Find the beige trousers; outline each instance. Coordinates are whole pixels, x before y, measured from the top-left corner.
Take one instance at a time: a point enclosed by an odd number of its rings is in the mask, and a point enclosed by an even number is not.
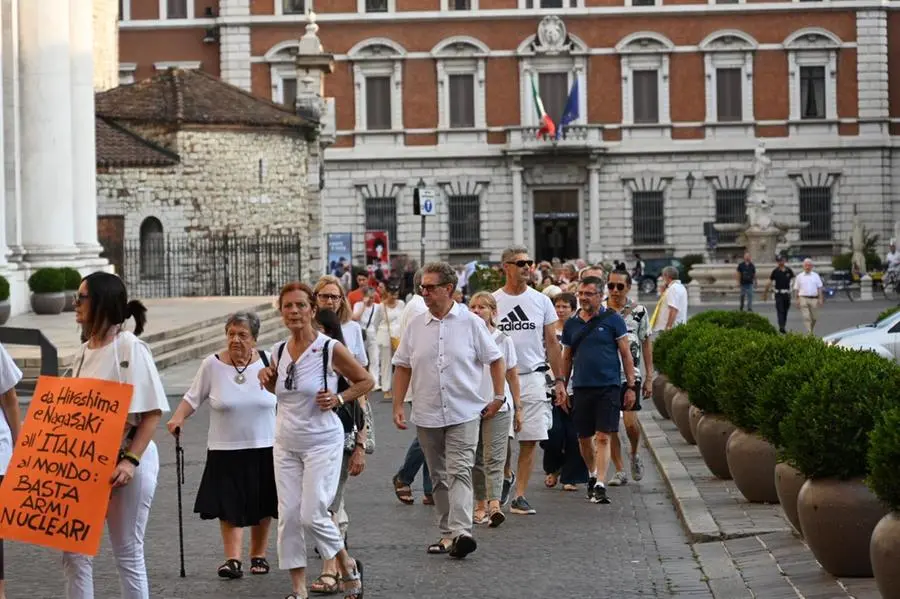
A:
[[[799,307],[807,333],[814,334],[814,328],[817,321],[819,308],[817,297],[809,297],[801,296],[799,299]]]

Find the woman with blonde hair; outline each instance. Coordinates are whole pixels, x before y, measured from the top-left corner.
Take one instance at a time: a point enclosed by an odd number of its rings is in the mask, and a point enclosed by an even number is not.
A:
[[[517,431],[521,428],[522,418],[516,351],[511,338],[496,328],[494,323],[497,316],[497,305],[493,294],[481,290],[472,296],[469,306],[470,310],[483,319],[502,354],[507,369],[506,374],[505,396],[502,404],[498,406],[491,400],[494,396],[489,365],[485,368],[480,388],[481,396],[488,402],[482,413],[475,463],[472,474],[475,500],[474,523],[498,527],[505,521],[500,502],[509,435],[511,431]]]

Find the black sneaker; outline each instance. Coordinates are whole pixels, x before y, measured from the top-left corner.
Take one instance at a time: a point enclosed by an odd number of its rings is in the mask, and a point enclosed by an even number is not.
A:
[[[610,502],[607,496],[605,486],[599,483],[593,487],[591,502],[598,504],[609,504]]]
[[[587,499],[592,501],[593,497],[593,491],[594,487],[597,483],[597,479],[593,477],[588,479],[587,488]]]
[[[516,477],[515,473],[512,473],[509,479],[504,479],[502,486],[502,491],[500,501],[502,507],[508,505],[510,498],[510,492],[513,487],[515,483]]]

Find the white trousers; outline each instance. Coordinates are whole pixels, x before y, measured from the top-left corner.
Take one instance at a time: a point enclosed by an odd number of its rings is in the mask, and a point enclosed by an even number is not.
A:
[[[112,490],[106,519],[111,546],[118,570],[122,599],[150,599],[149,588],[144,556],[144,535],[157,483],[159,468],[159,458],[156,444],[151,441],[141,458],[140,466],[135,470],[135,475],[128,485]],[[92,556],[65,552],[62,558],[66,580],[65,595],[66,599],[93,599]]]
[[[335,497],[339,482],[343,453],[343,443],[336,444],[301,452],[286,450],[276,442],[273,449],[274,465],[278,502],[278,523],[277,546],[280,568],[284,570],[307,567],[306,533],[310,534],[323,559],[333,559],[344,546],[343,540],[337,525],[332,520],[329,508]]]
[[[393,352],[390,344],[380,346],[380,354],[381,372],[380,374],[382,391],[386,393],[391,391],[392,387],[392,383],[393,369],[391,361]]]
[[[375,338],[374,328],[372,331],[367,331],[367,337],[365,343],[365,347],[368,359],[368,368],[369,374],[373,377],[375,384],[375,388],[380,388],[381,384],[380,373],[380,347]]]

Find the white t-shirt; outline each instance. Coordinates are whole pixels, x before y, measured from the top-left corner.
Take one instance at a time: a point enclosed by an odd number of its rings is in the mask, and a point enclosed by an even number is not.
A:
[[[669,319],[670,308],[678,310],[676,316],[673,326],[677,326],[686,323],[687,319],[688,303],[688,297],[686,289],[680,281],[673,281],[665,292],[666,296],[664,305],[661,307],[653,331],[659,331],[665,329]]]
[[[22,373],[4,347],[0,344],[0,394],[4,394],[14,387],[22,378]],[[12,456],[13,442],[10,428],[7,420],[4,414],[0,421],[0,475],[5,475],[10,460]]]
[[[358,323],[363,331],[364,329],[368,337],[371,337],[371,340],[374,341],[375,328],[374,323],[374,318],[377,306],[378,305],[373,302],[368,308],[363,301],[358,301],[353,308],[353,314],[360,316]]]
[[[362,329],[359,323],[352,320],[341,324],[343,338],[347,348],[354,357],[362,366],[366,367],[369,363],[362,334]]]
[[[497,328],[511,337],[516,351],[520,373],[529,373],[547,362],[544,334],[544,327],[558,320],[552,300],[529,286],[524,292],[518,295],[509,295],[502,288],[493,293],[497,303],[500,320],[497,324]]]
[[[136,427],[140,421],[139,414],[157,410],[167,413],[170,409],[163,385],[148,345],[138,338],[131,331],[121,331],[112,342],[99,349],[88,349],[86,343],[82,345],[80,356],[76,357],[73,373],[75,377],[99,379],[131,384],[134,388],[128,416],[128,423]]]
[[[888,269],[900,267],[900,252],[895,251],[893,252],[888,252],[886,256],[886,261]]]
[[[800,297],[817,297],[820,289],[823,287],[823,283],[818,273],[811,271],[808,273],[804,271],[798,274],[794,280],[794,285]]]
[[[287,371],[292,361],[286,341],[276,343],[270,352],[274,360],[278,360],[276,393],[278,406],[275,427],[275,441],[280,447],[290,451],[302,452],[331,445],[342,445],[344,437],[341,421],[333,410],[322,411],[315,402],[316,393],[323,388],[323,351],[326,340],[330,342],[327,360],[327,387],[334,393],[337,388],[337,376],[332,367],[333,345],[340,343],[321,333],[296,361],[293,370],[293,390],[286,389]],[[278,357],[278,348],[284,342],[285,346],[280,361]]]
[[[266,365],[259,359],[249,365],[243,373],[245,381],[239,385],[235,380],[237,372],[233,366],[225,363],[215,355],[210,355],[202,362],[191,386],[183,399],[196,410],[207,400],[211,409],[208,433],[208,450],[234,450],[272,447],[274,443],[275,412],[276,396],[261,387],[258,382],[259,373]]]
[[[506,370],[517,367],[517,356],[512,340],[507,334],[495,329],[491,334],[492,337],[503,356]],[[493,400],[493,385],[490,370],[490,365],[485,365],[481,388],[481,394],[488,403]],[[505,402],[499,411],[502,412],[508,411],[512,405],[512,396],[508,382],[505,382]]]

